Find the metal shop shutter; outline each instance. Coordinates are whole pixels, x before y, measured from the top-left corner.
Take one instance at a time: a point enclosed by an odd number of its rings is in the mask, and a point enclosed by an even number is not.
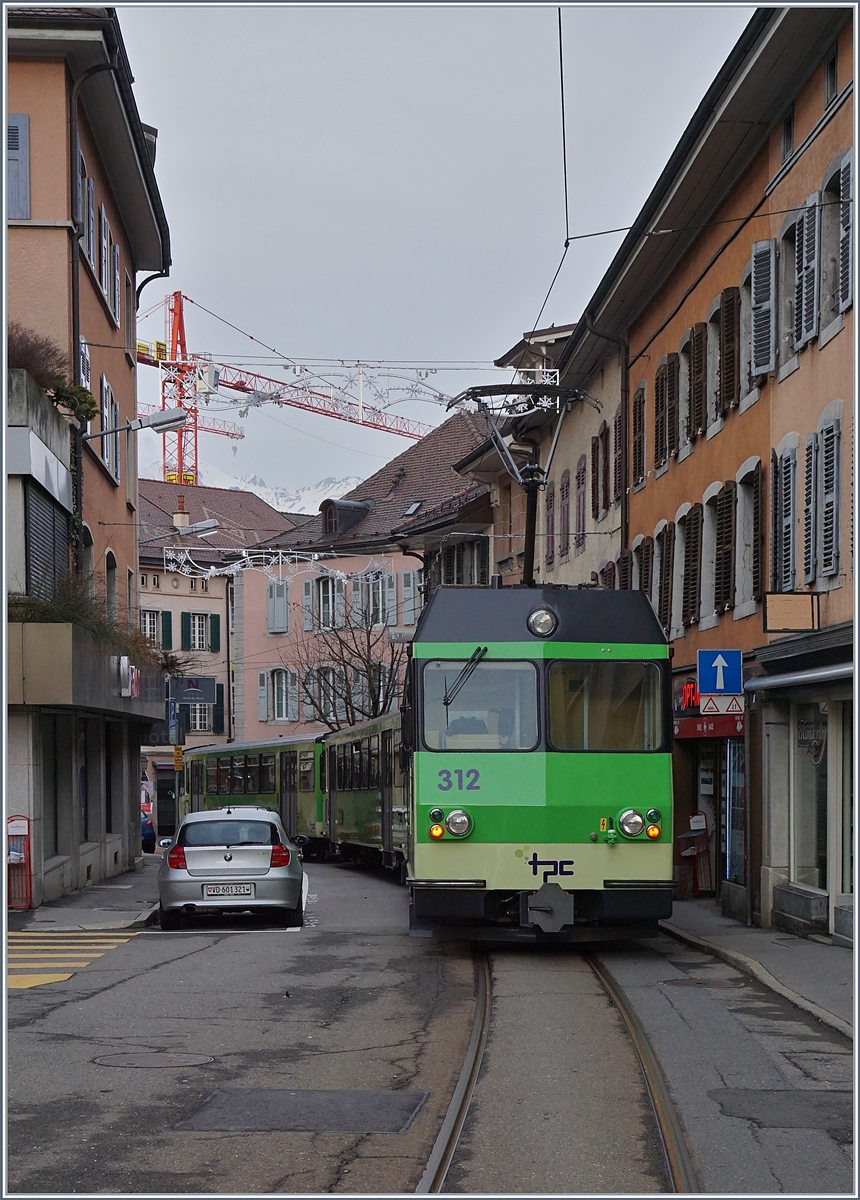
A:
[[[50,495],[37,485],[27,482],[25,496],[25,530],[27,594],[49,599],[53,596],[55,580],[68,574],[70,545],[68,516],[64,509],[54,501]]]

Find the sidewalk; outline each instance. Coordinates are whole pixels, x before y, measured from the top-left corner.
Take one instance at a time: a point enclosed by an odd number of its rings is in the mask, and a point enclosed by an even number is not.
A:
[[[10,910],[7,914],[7,928],[11,931],[43,932],[56,931],[112,930],[145,925],[158,906],[157,870],[161,860],[160,854],[145,854],[138,870],[117,875],[44,904],[36,910],[24,912]]]
[[[715,954],[726,962],[751,975],[769,988],[832,1027],[853,1039],[855,997],[853,951],[844,947],[804,938],[776,929],[750,927],[722,915],[713,897],[674,902],[672,919],[659,922],[665,932],[688,944]]]

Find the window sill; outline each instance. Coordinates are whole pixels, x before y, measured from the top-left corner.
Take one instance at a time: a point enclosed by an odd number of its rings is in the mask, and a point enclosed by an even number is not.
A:
[[[820,350],[844,328],[844,314],[840,313],[835,319],[831,321],[823,331],[819,334],[818,343],[818,349]]]
[[[793,357],[788,360],[785,364],[781,366],[777,374],[777,382],[780,383],[799,368],[799,356],[796,352]]]
[[[750,600],[735,607],[733,611],[733,619],[736,621],[755,615],[758,609],[758,603],[754,600]]]
[[[679,464],[684,461],[693,453],[694,445],[692,442],[686,442],[678,452],[677,461]]]
[[[671,629],[669,636],[669,640],[672,641],[680,640],[686,636],[686,628],[682,625]]]
[[[760,389],[756,387],[741,397],[738,409],[739,413],[744,413],[758,401],[760,397]]]
[[[654,479],[661,477],[667,473],[668,469],[668,461],[659,466],[655,466],[654,473]]]
[[[638,493],[644,489],[647,481],[643,479],[643,480],[638,483],[634,484],[632,490],[634,494]]]
[[[705,437],[707,442],[715,436],[724,428],[724,421],[721,416],[708,427]]]
[[[718,627],[719,623],[719,615],[717,614],[710,615],[701,617],[698,623],[698,629],[700,632],[709,630]]]

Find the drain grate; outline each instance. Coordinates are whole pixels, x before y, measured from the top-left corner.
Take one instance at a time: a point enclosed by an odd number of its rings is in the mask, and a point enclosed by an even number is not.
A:
[[[116,1054],[100,1057],[93,1060],[96,1064],[112,1067],[146,1068],[187,1067],[201,1065],[214,1061],[212,1057],[197,1054],[166,1052],[140,1052]]]
[[[377,1091],[341,1090],[322,1091],[255,1089],[224,1089],[215,1092],[195,1115],[175,1126],[176,1130],[197,1131],[290,1131],[368,1133],[404,1133],[429,1093],[422,1091]]]

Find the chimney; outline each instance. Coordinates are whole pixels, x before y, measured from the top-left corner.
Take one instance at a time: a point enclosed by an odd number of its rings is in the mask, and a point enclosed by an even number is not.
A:
[[[185,511],[184,500],[184,495],[180,493],[177,500],[177,510],[173,514],[173,522],[174,528],[187,528],[190,524],[190,514]]]

